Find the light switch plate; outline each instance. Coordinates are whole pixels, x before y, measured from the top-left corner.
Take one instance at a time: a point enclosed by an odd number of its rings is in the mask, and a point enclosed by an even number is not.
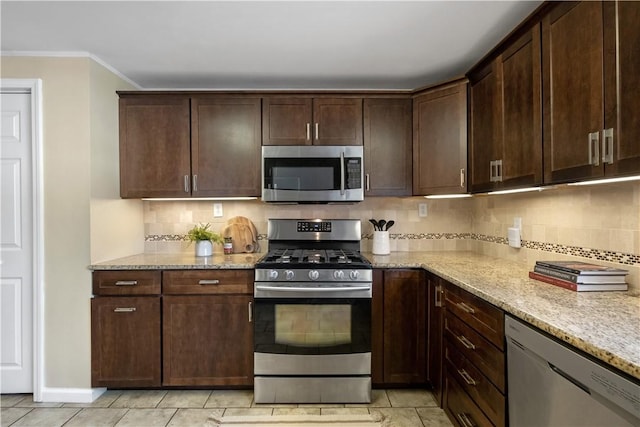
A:
[[[427,208],[427,204],[425,203],[420,203],[418,207],[419,208],[418,211],[419,217],[427,217],[428,213]]]
[[[222,217],[223,215],[223,210],[222,203],[214,203],[213,206],[213,216],[216,217]]]

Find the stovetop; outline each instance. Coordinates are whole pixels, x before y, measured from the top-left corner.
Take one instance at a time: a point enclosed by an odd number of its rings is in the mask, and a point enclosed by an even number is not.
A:
[[[261,259],[256,266],[258,268],[351,268],[366,269],[371,268],[370,262],[357,251],[341,249],[309,249],[291,248],[289,249],[276,249],[272,250]]]

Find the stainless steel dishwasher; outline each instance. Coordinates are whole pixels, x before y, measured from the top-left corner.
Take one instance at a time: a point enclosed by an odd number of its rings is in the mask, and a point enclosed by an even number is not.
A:
[[[505,332],[507,339],[507,362],[509,423],[511,427],[530,427],[608,426],[640,426],[640,381],[622,376],[609,368],[584,356],[562,343],[542,333],[521,321],[507,315],[505,319]]]

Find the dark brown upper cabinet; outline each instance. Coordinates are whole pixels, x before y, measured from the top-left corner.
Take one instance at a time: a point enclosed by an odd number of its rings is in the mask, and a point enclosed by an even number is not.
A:
[[[467,80],[461,80],[426,90],[413,99],[413,191],[413,195],[448,194],[467,193]]]
[[[259,196],[261,183],[260,169],[261,155],[261,99],[240,97],[193,97],[191,103],[191,147],[192,195],[196,197],[217,196]]]
[[[161,197],[183,197],[191,195],[188,189],[191,174],[190,155],[190,99],[186,96],[152,96],[136,95],[129,97],[120,97],[119,103],[120,161],[120,193],[122,198]]]
[[[262,145],[363,145],[363,117],[362,98],[322,98],[300,97],[266,97],[263,101],[263,132]]]
[[[364,151],[365,173],[365,196],[410,196],[412,192],[412,152],[411,99],[407,98],[400,99],[388,98],[366,98],[364,102]]]
[[[544,153],[545,183],[556,183],[640,173],[640,123],[637,119],[640,112],[640,56],[637,49],[640,44],[640,2],[593,2],[585,1],[576,3],[559,3],[542,19],[542,40],[544,115]]]
[[[261,98],[255,97],[207,95],[198,96],[136,93],[120,95],[120,164],[121,198],[163,197],[201,197],[260,196]]]
[[[471,85],[470,108],[470,136],[471,188],[472,192],[532,186],[543,184],[542,135],[540,35],[540,25],[536,24],[507,45],[492,61],[473,70],[469,74]]]

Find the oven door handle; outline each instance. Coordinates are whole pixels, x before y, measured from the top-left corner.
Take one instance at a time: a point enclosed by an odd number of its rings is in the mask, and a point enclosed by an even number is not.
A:
[[[371,287],[367,286],[345,287],[331,287],[327,288],[305,287],[289,287],[267,286],[261,286],[259,285],[254,288],[259,291],[268,291],[291,292],[339,292],[362,291],[370,291]]]

